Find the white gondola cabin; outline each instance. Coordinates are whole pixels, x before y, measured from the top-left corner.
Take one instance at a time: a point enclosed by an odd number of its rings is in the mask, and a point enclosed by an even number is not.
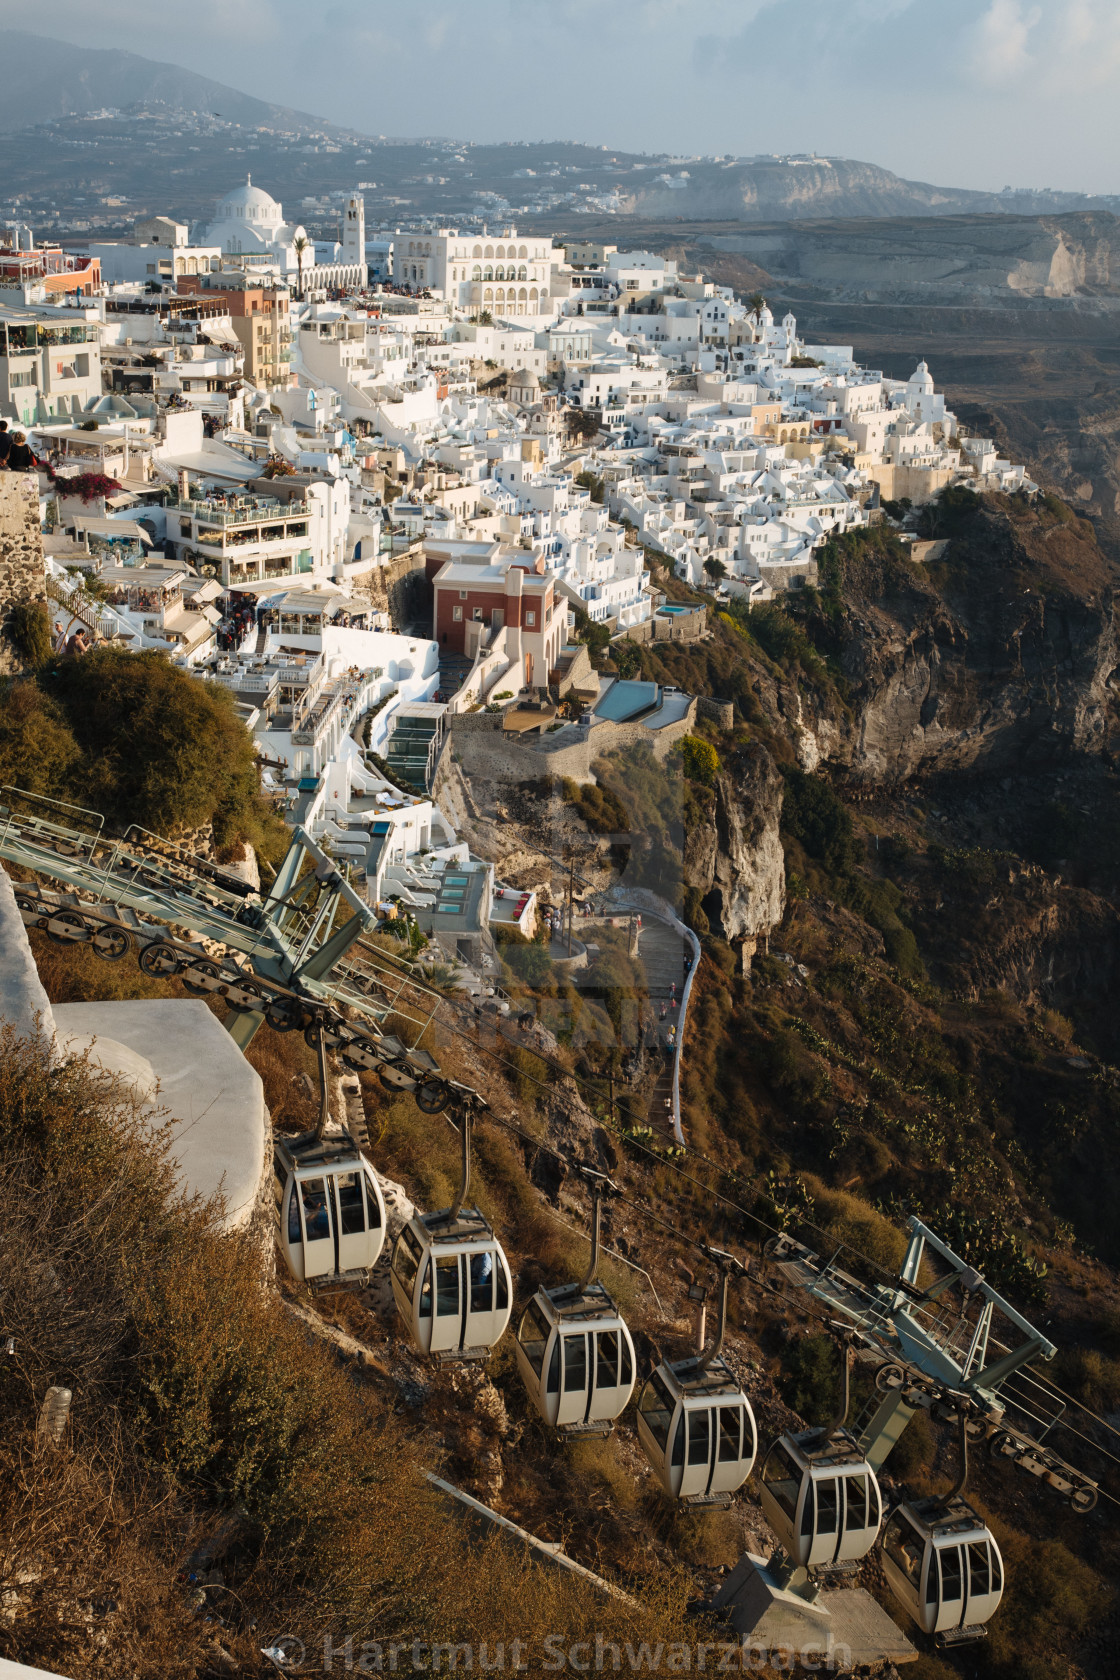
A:
[[[891,1591],[921,1629],[946,1646],[984,1637],[986,1625],[1000,1604],[1003,1588],[1003,1563],[995,1538],[972,1507],[956,1496],[948,1501],[932,1498],[901,1505],[891,1515],[884,1529],[882,1551],[883,1571]]]
[[[385,1232],[385,1207],[377,1177],[348,1133],[320,1136],[311,1132],[297,1138],[276,1138],[274,1158],[278,1218],[277,1241],[289,1270],[298,1281],[321,1285],[338,1281],[363,1282],[381,1254]]]
[[[757,1452],[757,1429],[749,1401],[727,1364],[716,1355],[705,1364],[696,1357],[673,1363],[663,1361],[646,1382],[639,1401],[637,1420],[638,1440],[666,1492],[689,1505],[726,1505],[751,1472]]]
[[[511,1314],[511,1281],[506,1256],[489,1223],[477,1209],[464,1208],[414,1216],[401,1230],[394,1251],[391,1273],[394,1300],[418,1350],[442,1361],[486,1358],[507,1327]]]
[[[512,1309],[512,1287],[507,1259],[494,1231],[480,1210],[463,1206],[470,1179],[470,1110],[461,1112],[462,1174],[458,1196],[450,1209],[415,1216],[402,1228],[395,1246],[391,1269],[391,1283],[396,1305],[418,1350],[441,1362],[485,1359],[507,1329]]]
[[[618,1189],[604,1174],[586,1166],[579,1169],[593,1193],[590,1266],[582,1282],[539,1290],[521,1318],[517,1334],[516,1363],[530,1397],[544,1420],[565,1434],[608,1435],[632,1395],[635,1378],[635,1355],[629,1331],[606,1287],[596,1281],[600,1253],[602,1200],[605,1192]]]
[[[818,1429],[779,1437],[765,1457],[760,1478],[760,1500],[764,1516],[793,1564],[801,1568],[828,1568],[861,1560],[874,1547],[882,1517],[881,1493],[874,1473],[851,1437],[842,1430],[831,1433]]]
[[[610,1294],[601,1284],[593,1282],[587,1286],[573,1285],[538,1291],[523,1315],[517,1333],[516,1356],[518,1368],[532,1401],[545,1421],[567,1434],[608,1435],[632,1395],[635,1379],[635,1357],[630,1333]]]

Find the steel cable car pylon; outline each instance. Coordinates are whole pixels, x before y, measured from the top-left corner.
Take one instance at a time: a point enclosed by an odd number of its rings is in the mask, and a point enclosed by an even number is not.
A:
[[[240,1049],[246,1049],[264,1021],[277,1030],[305,1030],[314,1048],[317,1026],[325,1028],[328,1048],[351,1067],[377,1072],[387,1086],[412,1092],[424,1112],[438,1113],[452,1094],[430,1053],[383,1030],[382,1023],[391,1012],[411,1023],[417,1041],[432,1019],[439,999],[361,938],[377,920],[326,853],[298,826],[276,879],[262,902],[248,884],[211,862],[135,825],[119,840],[105,835],[100,814],[4,786],[6,804],[0,805],[0,858],[60,884],[49,889],[23,880],[15,885],[22,920],[58,943],[85,943],[104,960],[119,960],[135,947],[141,969],[153,978],[179,977],[196,996],[214,995],[230,1005],[227,1027]],[[351,911],[340,922],[340,906]]]

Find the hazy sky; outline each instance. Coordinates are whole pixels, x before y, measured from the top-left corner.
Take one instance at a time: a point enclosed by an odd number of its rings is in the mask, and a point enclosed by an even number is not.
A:
[[[689,153],[809,150],[864,159],[939,184],[997,189],[1006,184],[1117,192],[1120,183],[1120,0],[606,0],[254,0],[192,0],[190,7],[153,5],[151,0],[53,0],[48,11],[0,0],[0,23],[93,46],[116,45],[177,63],[265,98],[317,112],[337,122],[391,135],[439,134],[474,140],[571,138],[629,149]]]

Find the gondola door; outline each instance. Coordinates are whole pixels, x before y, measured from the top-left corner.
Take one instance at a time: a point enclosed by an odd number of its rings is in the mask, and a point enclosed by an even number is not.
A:
[[[434,1315],[429,1349],[433,1354],[458,1350],[462,1344],[463,1316],[463,1298],[462,1275],[465,1259],[461,1253],[441,1254],[436,1250],[427,1264],[434,1269]]]
[[[555,1423],[561,1427],[583,1423],[586,1417],[590,1376],[587,1348],[588,1335],[584,1330],[564,1332],[557,1337],[550,1360],[547,1384],[549,1394],[560,1392]]]
[[[681,1498],[733,1493],[742,1485],[753,1463],[753,1420],[749,1420],[742,1404],[721,1405],[717,1403],[683,1409],[677,1423],[671,1459],[673,1490]]]
[[[620,1324],[618,1329],[599,1329],[592,1334],[595,1351],[593,1385],[586,1417],[589,1422],[614,1420],[624,1409],[633,1387],[633,1359],[630,1340],[625,1326]]]
[[[367,1268],[372,1264],[381,1245],[377,1235],[381,1224],[380,1213],[374,1193],[361,1170],[357,1167],[332,1173],[335,1202],[334,1213],[338,1235],[338,1269],[340,1273]]]
[[[681,1497],[707,1495],[709,1488],[712,1423],[712,1409],[706,1404],[695,1409],[683,1408],[678,1421],[673,1446],[672,1463],[677,1494]]]
[[[510,1280],[505,1258],[500,1247],[495,1243],[493,1247],[466,1253],[462,1257],[463,1274],[462,1279],[464,1312],[462,1331],[462,1348],[489,1348],[500,1339],[508,1319],[510,1308]]]
[[[298,1179],[293,1198],[298,1188],[303,1231],[303,1277],[305,1281],[332,1273],[335,1269],[335,1236],[331,1203],[325,1177]]]

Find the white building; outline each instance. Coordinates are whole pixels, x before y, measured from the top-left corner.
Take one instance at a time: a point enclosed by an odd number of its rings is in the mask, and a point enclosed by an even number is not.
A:
[[[160,282],[171,284],[181,277],[220,271],[222,255],[220,243],[193,244],[190,240],[188,226],[165,216],[156,216],[139,220],[135,223],[132,237],[128,240],[94,243],[89,246],[90,255],[100,261],[102,281],[106,284]]]
[[[100,339],[96,310],[28,306],[0,307],[0,415],[24,427],[56,418],[79,414],[102,396]]]
[[[496,320],[520,317],[554,318],[559,304],[552,294],[553,266],[563,259],[551,240],[536,236],[519,236],[514,227],[497,236],[466,235],[447,228],[433,234],[395,233],[393,278],[397,284],[413,290],[426,289],[474,317],[488,311]]]
[[[215,216],[204,236],[204,244],[217,246],[226,260],[251,269],[273,269],[304,292],[331,289],[363,289],[368,277],[364,249],[364,202],[355,197],[347,202],[344,241],[334,259],[320,264],[315,259],[315,249],[302,225],[285,222],[282,205],[253,183],[249,175],[245,185],[235,188],[218,203]]]

